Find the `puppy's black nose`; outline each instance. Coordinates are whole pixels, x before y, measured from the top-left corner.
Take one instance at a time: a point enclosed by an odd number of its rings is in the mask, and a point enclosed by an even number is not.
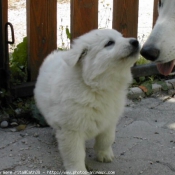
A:
[[[143,47],[140,52],[142,56],[146,58],[148,60],[154,61],[159,57],[160,51],[160,50],[151,45],[147,45],[149,46],[143,46]]]
[[[133,47],[138,48],[139,46],[139,42],[135,39],[131,39],[129,42]]]

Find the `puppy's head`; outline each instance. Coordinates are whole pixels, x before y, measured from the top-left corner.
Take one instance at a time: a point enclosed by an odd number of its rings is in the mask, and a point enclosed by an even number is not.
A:
[[[135,63],[137,59],[139,54],[139,50],[140,46],[137,40],[133,38],[124,38],[120,33],[115,30],[109,29],[102,30],[94,30],[82,36],[75,40],[72,48],[69,52],[70,57],[65,61],[72,67],[78,65],[82,66],[82,70],[83,78],[88,81],[92,81],[97,78],[104,75],[110,74],[110,76],[117,74],[122,74],[121,72],[125,71],[125,73],[129,71],[131,66]]]
[[[175,29],[174,31],[175,25],[175,10],[174,12],[175,6],[175,1],[173,0],[159,0],[158,8],[159,16],[153,29],[151,33],[141,50],[141,54],[147,59],[155,62],[160,73],[164,75],[166,75],[170,74],[174,66],[175,58]]]

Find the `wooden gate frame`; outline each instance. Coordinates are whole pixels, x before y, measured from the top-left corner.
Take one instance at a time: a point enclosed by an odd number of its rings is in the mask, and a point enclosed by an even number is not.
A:
[[[37,0],[37,4],[35,0],[27,0],[27,29],[28,49],[28,63],[29,81],[35,81],[38,74],[38,71],[40,66],[43,61],[44,58],[50,53],[57,48],[57,0]]]
[[[7,87],[6,70],[6,64],[5,66],[6,60],[6,54],[5,49],[6,45],[5,36],[5,25],[7,22],[7,13],[8,5],[7,0],[2,0],[4,1],[0,1],[0,10],[1,8],[0,14],[1,12],[0,17],[0,49],[1,47],[0,52],[0,89],[2,88],[6,89]]]

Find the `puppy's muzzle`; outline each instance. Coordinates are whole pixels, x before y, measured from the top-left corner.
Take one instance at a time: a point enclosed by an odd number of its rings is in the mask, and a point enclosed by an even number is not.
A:
[[[135,39],[131,39],[129,42],[133,47],[138,48],[139,46],[139,42]]]
[[[156,48],[152,45],[145,45],[141,50],[141,52],[140,52],[142,56],[148,60],[152,61],[156,61],[158,59],[160,52],[160,50]]]
[[[137,53],[139,50],[140,46],[138,40],[134,39],[131,39],[129,42],[133,49],[131,54]]]

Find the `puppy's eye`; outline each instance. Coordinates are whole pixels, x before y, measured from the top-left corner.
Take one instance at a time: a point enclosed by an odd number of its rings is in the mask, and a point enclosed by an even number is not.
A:
[[[115,44],[115,42],[111,40],[103,47],[107,47]]]

